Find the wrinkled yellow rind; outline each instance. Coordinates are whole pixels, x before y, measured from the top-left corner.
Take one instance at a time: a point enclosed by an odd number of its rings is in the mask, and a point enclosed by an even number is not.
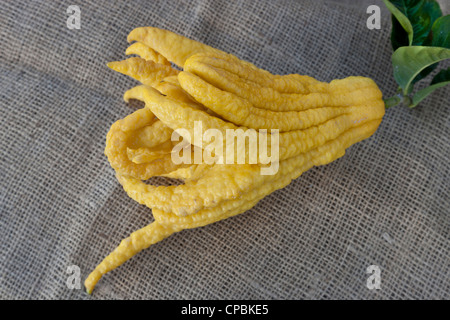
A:
[[[113,70],[129,76],[137,80],[146,85],[155,86],[159,84],[164,78],[178,74],[179,71],[168,66],[156,63],[150,60],[146,60],[138,57],[133,57],[120,61],[110,62],[106,65]]]
[[[171,66],[171,63],[162,55],[157,52],[151,48],[142,43],[138,42],[136,42],[132,44],[126,49],[125,55],[137,55],[143,59],[152,61],[158,64],[169,66]]]
[[[220,53],[221,51],[212,47],[177,34],[170,31],[152,27],[139,27],[130,32],[127,38],[128,42],[138,41],[157,51],[169,60],[178,66],[183,67],[185,61],[191,56],[198,53],[204,53],[215,52]]]
[[[128,42],[137,41],[128,47],[126,53],[140,56],[107,64],[112,69],[132,77],[142,83],[124,93],[124,100],[137,99],[145,102],[145,107],[114,123],[107,134],[105,152],[118,180],[131,198],[152,209],[155,221],[132,234],[98,265],[85,281],[86,290],[91,293],[101,276],[117,267],[142,250],[181,230],[199,227],[234,216],[250,209],[267,195],[286,186],[312,167],[327,164],[343,156],[350,146],[371,136],[381,123],[385,110],[381,92],[375,82],[365,77],[350,77],[325,83],[303,74],[275,75],[235,56],[166,30],[151,27],[135,28],[128,36]],[[172,160],[173,147],[178,143],[171,138],[181,136],[190,160],[210,142],[204,135],[209,129],[217,129],[225,138],[227,130],[242,130],[267,129],[268,154],[278,151],[278,170],[272,175],[262,175],[260,171],[268,166],[261,162],[262,150],[256,148],[256,163],[250,163],[249,143],[234,149],[235,153],[245,152],[245,164],[175,164]],[[151,185],[147,180],[155,176],[163,176],[181,180],[181,184],[166,186]],[[181,72],[171,67],[171,62],[185,69]],[[201,123],[200,132],[195,132],[197,123]],[[275,137],[279,138],[278,145],[270,140]],[[192,138],[200,133],[200,140]],[[269,130],[278,129],[280,134]]]

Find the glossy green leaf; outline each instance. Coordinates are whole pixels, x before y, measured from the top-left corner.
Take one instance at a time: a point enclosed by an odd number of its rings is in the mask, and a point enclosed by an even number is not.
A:
[[[412,84],[414,84],[419,81],[426,77],[427,76],[433,71],[436,69],[439,64],[440,63],[435,63],[424,69],[413,79]]]
[[[416,46],[409,46],[407,47],[401,47],[396,50],[392,56],[392,60],[394,72],[394,78],[402,89],[405,95],[409,94],[412,90],[412,83],[414,78],[424,69],[440,61],[450,58],[450,49],[438,47]]]
[[[401,46],[414,45],[423,45],[427,38],[433,24],[442,14],[439,4],[434,0],[383,0],[386,6],[392,14],[392,25],[391,40],[394,51]]]
[[[434,23],[432,27],[432,35],[431,46],[439,47],[450,48],[450,15],[446,15],[437,19]]]
[[[391,39],[392,45],[394,50],[401,46],[411,45],[413,40],[413,28],[411,23],[406,15],[402,11],[397,8],[397,6],[392,3],[388,0],[382,0],[392,15],[392,28]]]
[[[442,70],[433,78],[433,79],[430,86],[427,87],[417,92],[414,96],[412,100],[412,105],[409,107],[413,107],[417,106],[420,102],[437,89],[447,85],[450,84],[450,68]]]
[[[434,23],[428,37],[427,38],[424,43],[425,46],[430,46],[439,47],[450,48],[450,15],[446,15],[437,19]],[[438,62],[421,71],[418,75],[414,78],[413,83],[417,82],[429,75],[438,66]]]
[[[438,2],[434,0],[423,0],[419,11],[414,15],[410,18],[413,26],[414,32],[414,37],[412,45],[423,45],[427,38],[432,27],[434,23],[438,18],[442,16],[442,11],[440,7]]]
[[[394,15],[393,14],[391,20],[392,20],[391,43],[391,44],[394,51],[398,48],[404,46],[409,46],[412,42],[413,32],[409,33],[403,28],[399,21],[399,20],[396,19]],[[412,31],[412,27],[411,25],[411,29]]]

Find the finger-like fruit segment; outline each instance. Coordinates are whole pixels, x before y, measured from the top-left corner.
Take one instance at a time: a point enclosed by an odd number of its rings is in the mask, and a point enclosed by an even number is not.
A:
[[[131,31],[127,38],[128,42],[136,41],[141,42],[160,53],[170,61],[181,67],[183,67],[185,61],[191,56],[198,53],[210,53],[214,52],[221,53],[222,51],[199,42],[185,37],[167,30],[151,27],[140,27]]]
[[[126,49],[126,55],[137,55],[142,58],[146,60],[150,60],[156,63],[168,66],[171,66],[171,64],[165,57],[146,45],[142,43],[138,42],[136,42],[132,44]]]
[[[166,77],[178,74],[178,70],[176,70],[168,66],[156,63],[150,60],[146,60],[138,57],[133,57],[125,60],[112,62],[108,63],[108,67],[116,71],[127,75],[137,80],[146,85],[155,86]]]

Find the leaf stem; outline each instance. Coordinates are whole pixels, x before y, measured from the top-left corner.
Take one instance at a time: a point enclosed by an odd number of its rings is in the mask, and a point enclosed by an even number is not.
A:
[[[399,93],[389,98],[385,99],[382,100],[384,100],[386,109],[396,106],[402,103],[404,98],[403,94],[401,93]]]

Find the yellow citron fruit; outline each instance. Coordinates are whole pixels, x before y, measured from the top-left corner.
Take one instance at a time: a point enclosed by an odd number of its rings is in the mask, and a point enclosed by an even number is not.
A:
[[[154,221],[122,241],[119,246],[98,265],[85,281],[85,286],[89,294],[104,274],[119,266],[140,251],[176,232],[209,224],[241,213],[250,209],[267,195],[286,186],[308,169],[329,163],[344,155],[348,147],[371,136],[377,129],[385,112],[382,94],[373,80],[363,77],[350,77],[325,83],[304,75],[274,75],[232,55],[169,31],[150,27],[134,29],[128,36],[129,46],[125,53],[139,56],[107,64],[114,70],[132,77],[142,83],[124,93],[124,100],[136,99],[145,102],[145,107],[114,123],[107,135],[105,152],[120,184],[132,199],[152,209]],[[245,153],[244,163],[195,163],[195,154],[210,142],[205,136],[209,129],[217,129],[225,138],[227,130],[266,129],[266,144],[270,153],[278,152],[277,169],[273,174],[263,175],[260,170],[270,165],[262,161],[263,150],[259,147],[252,149],[247,140],[243,149],[235,149]],[[179,139],[184,139],[187,157],[192,162],[177,164],[173,161],[172,156]],[[157,186],[145,181],[156,175],[178,179],[180,184],[165,186]],[[200,140],[193,139],[198,121],[201,125]],[[256,153],[255,162],[250,161],[251,152]],[[273,134],[279,139],[277,144],[272,143]],[[171,63],[181,67],[182,71],[172,68]]]

